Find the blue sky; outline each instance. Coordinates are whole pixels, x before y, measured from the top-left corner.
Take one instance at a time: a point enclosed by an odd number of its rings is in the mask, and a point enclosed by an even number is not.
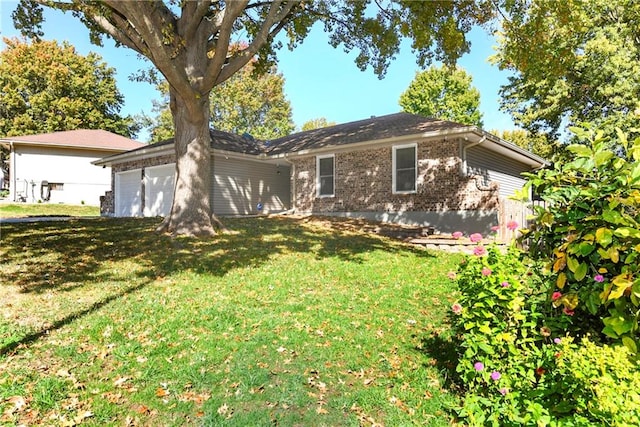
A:
[[[347,53],[340,47],[334,49],[327,43],[328,39],[320,26],[316,26],[305,41],[292,52],[284,48],[279,55],[278,69],[285,77],[285,92],[292,105],[294,123],[299,127],[308,120],[321,117],[337,123],[342,123],[401,111],[397,100],[419,70],[415,62],[415,57],[407,46],[391,64],[384,79],[378,79],[371,69],[361,72],[354,63],[356,52]],[[159,94],[148,83],[130,82],[129,76],[142,68],[148,67],[150,63],[142,61],[131,49],[123,47],[116,48],[112,40],[105,39],[103,47],[92,45],[85,27],[71,15],[45,8],[44,38],[49,40],[68,41],[84,56],[91,51],[100,54],[105,62],[115,69],[119,88],[126,99],[121,114],[151,113],[152,100],[159,98]],[[515,127],[509,115],[499,111],[499,87],[506,82],[507,74],[488,63],[487,59],[493,52],[494,39],[479,28],[471,33],[472,46],[470,54],[465,55],[458,64],[473,76],[473,83],[481,93],[481,107],[485,129],[511,129]],[[0,0],[0,32],[3,37],[20,36],[15,29],[10,14],[15,9],[16,1]],[[146,141],[146,134],[141,134],[138,139]]]

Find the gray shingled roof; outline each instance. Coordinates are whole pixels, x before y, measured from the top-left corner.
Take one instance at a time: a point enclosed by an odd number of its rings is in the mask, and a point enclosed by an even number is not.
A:
[[[388,115],[381,116],[293,134],[269,141],[263,141],[247,136],[242,136],[218,130],[210,130],[212,148],[239,153],[257,155],[261,154],[274,155],[321,148],[328,146],[340,146],[359,142],[363,142],[424,133],[465,128],[469,126],[453,122],[423,117],[407,113],[396,113]],[[174,143],[172,139],[151,145],[156,146]]]
[[[531,160],[536,164],[546,164],[543,159],[523,149],[480,130],[476,127],[448,121],[424,117],[407,113],[396,113],[323,128],[297,133],[269,141],[262,141],[247,135],[242,136],[218,130],[210,130],[212,148],[225,151],[253,155],[277,156],[282,154],[321,149],[325,147],[340,147],[350,144],[371,142],[406,136],[436,134],[442,132],[473,132],[479,135],[486,134],[495,143]],[[161,142],[147,145],[135,150],[102,159],[98,164],[105,164],[150,148],[173,145],[174,140],[170,139]]]
[[[328,146],[340,146],[349,144],[425,133],[464,128],[469,126],[458,123],[425,117],[402,112],[323,128],[297,133],[267,142],[267,154],[274,155],[312,149],[316,149]]]

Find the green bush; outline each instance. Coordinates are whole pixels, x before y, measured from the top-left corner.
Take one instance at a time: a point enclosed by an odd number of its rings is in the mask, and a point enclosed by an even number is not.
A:
[[[549,327],[547,322],[554,319],[548,308],[549,285],[545,285],[546,276],[540,274],[539,265],[526,259],[524,253],[512,247],[505,251],[493,246],[486,248],[479,244],[478,255],[466,257],[455,276],[460,294],[458,301],[452,305],[452,319],[456,335],[459,340],[459,362],[456,368],[464,395],[462,404],[457,411],[460,418],[469,425],[519,426],[526,425],[588,426],[595,425],[635,425],[640,417],[640,371],[637,362],[631,362],[631,352],[624,346],[598,345],[585,338],[577,345],[562,332]]]
[[[468,257],[460,267],[456,277],[461,297],[452,307],[454,329],[460,341],[460,358],[456,369],[466,393],[459,415],[472,425],[519,425],[549,419],[549,415],[542,402],[545,384],[545,372],[549,370],[555,353],[553,337],[550,329],[544,323],[548,291],[537,272],[539,268],[535,263],[528,264],[523,261],[521,252],[514,248],[504,251],[492,245],[485,249],[480,243],[476,255]]]
[[[633,353],[637,353],[640,334],[638,319],[640,311],[640,137],[631,143],[621,131],[614,137],[586,131],[573,130],[583,143],[568,146],[566,150],[574,156],[569,162],[556,161],[553,167],[529,175],[529,183],[546,203],[535,208],[535,226],[525,231],[523,239],[530,248],[530,257],[547,262],[556,289],[551,295],[557,321],[573,333],[581,336],[596,331],[602,334],[601,339],[624,343]]]
[[[640,419],[640,366],[631,360],[631,354],[625,346],[596,345],[587,338],[583,338],[578,346],[569,339],[563,340],[559,350],[553,375],[553,390],[556,398],[555,403],[551,409],[561,424],[574,425],[598,425],[637,426]]]

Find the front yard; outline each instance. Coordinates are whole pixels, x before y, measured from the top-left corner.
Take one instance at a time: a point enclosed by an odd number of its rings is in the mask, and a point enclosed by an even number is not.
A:
[[[457,398],[447,391],[445,373],[451,362],[452,350],[447,344],[447,312],[455,297],[448,275],[461,257],[427,251],[360,231],[352,223],[284,218],[229,219],[224,222],[238,233],[222,235],[208,242],[153,234],[159,219],[99,219],[29,224],[2,224],[0,251],[0,422],[10,425],[234,425],[241,426],[450,425],[448,408]]]

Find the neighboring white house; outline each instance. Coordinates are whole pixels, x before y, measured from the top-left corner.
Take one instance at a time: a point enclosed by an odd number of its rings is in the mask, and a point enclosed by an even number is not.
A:
[[[100,205],[100,196],[111,189],[111,171],[109,167],[97,168],[91,163],[104,157],[142,147],[144,144],[104,130],[86,130],[82,129],[44,134],[0,138],[0,144],[9,149],[9,171],[8,182],[10,192],[9,199],[13,201],[58,203]]]

